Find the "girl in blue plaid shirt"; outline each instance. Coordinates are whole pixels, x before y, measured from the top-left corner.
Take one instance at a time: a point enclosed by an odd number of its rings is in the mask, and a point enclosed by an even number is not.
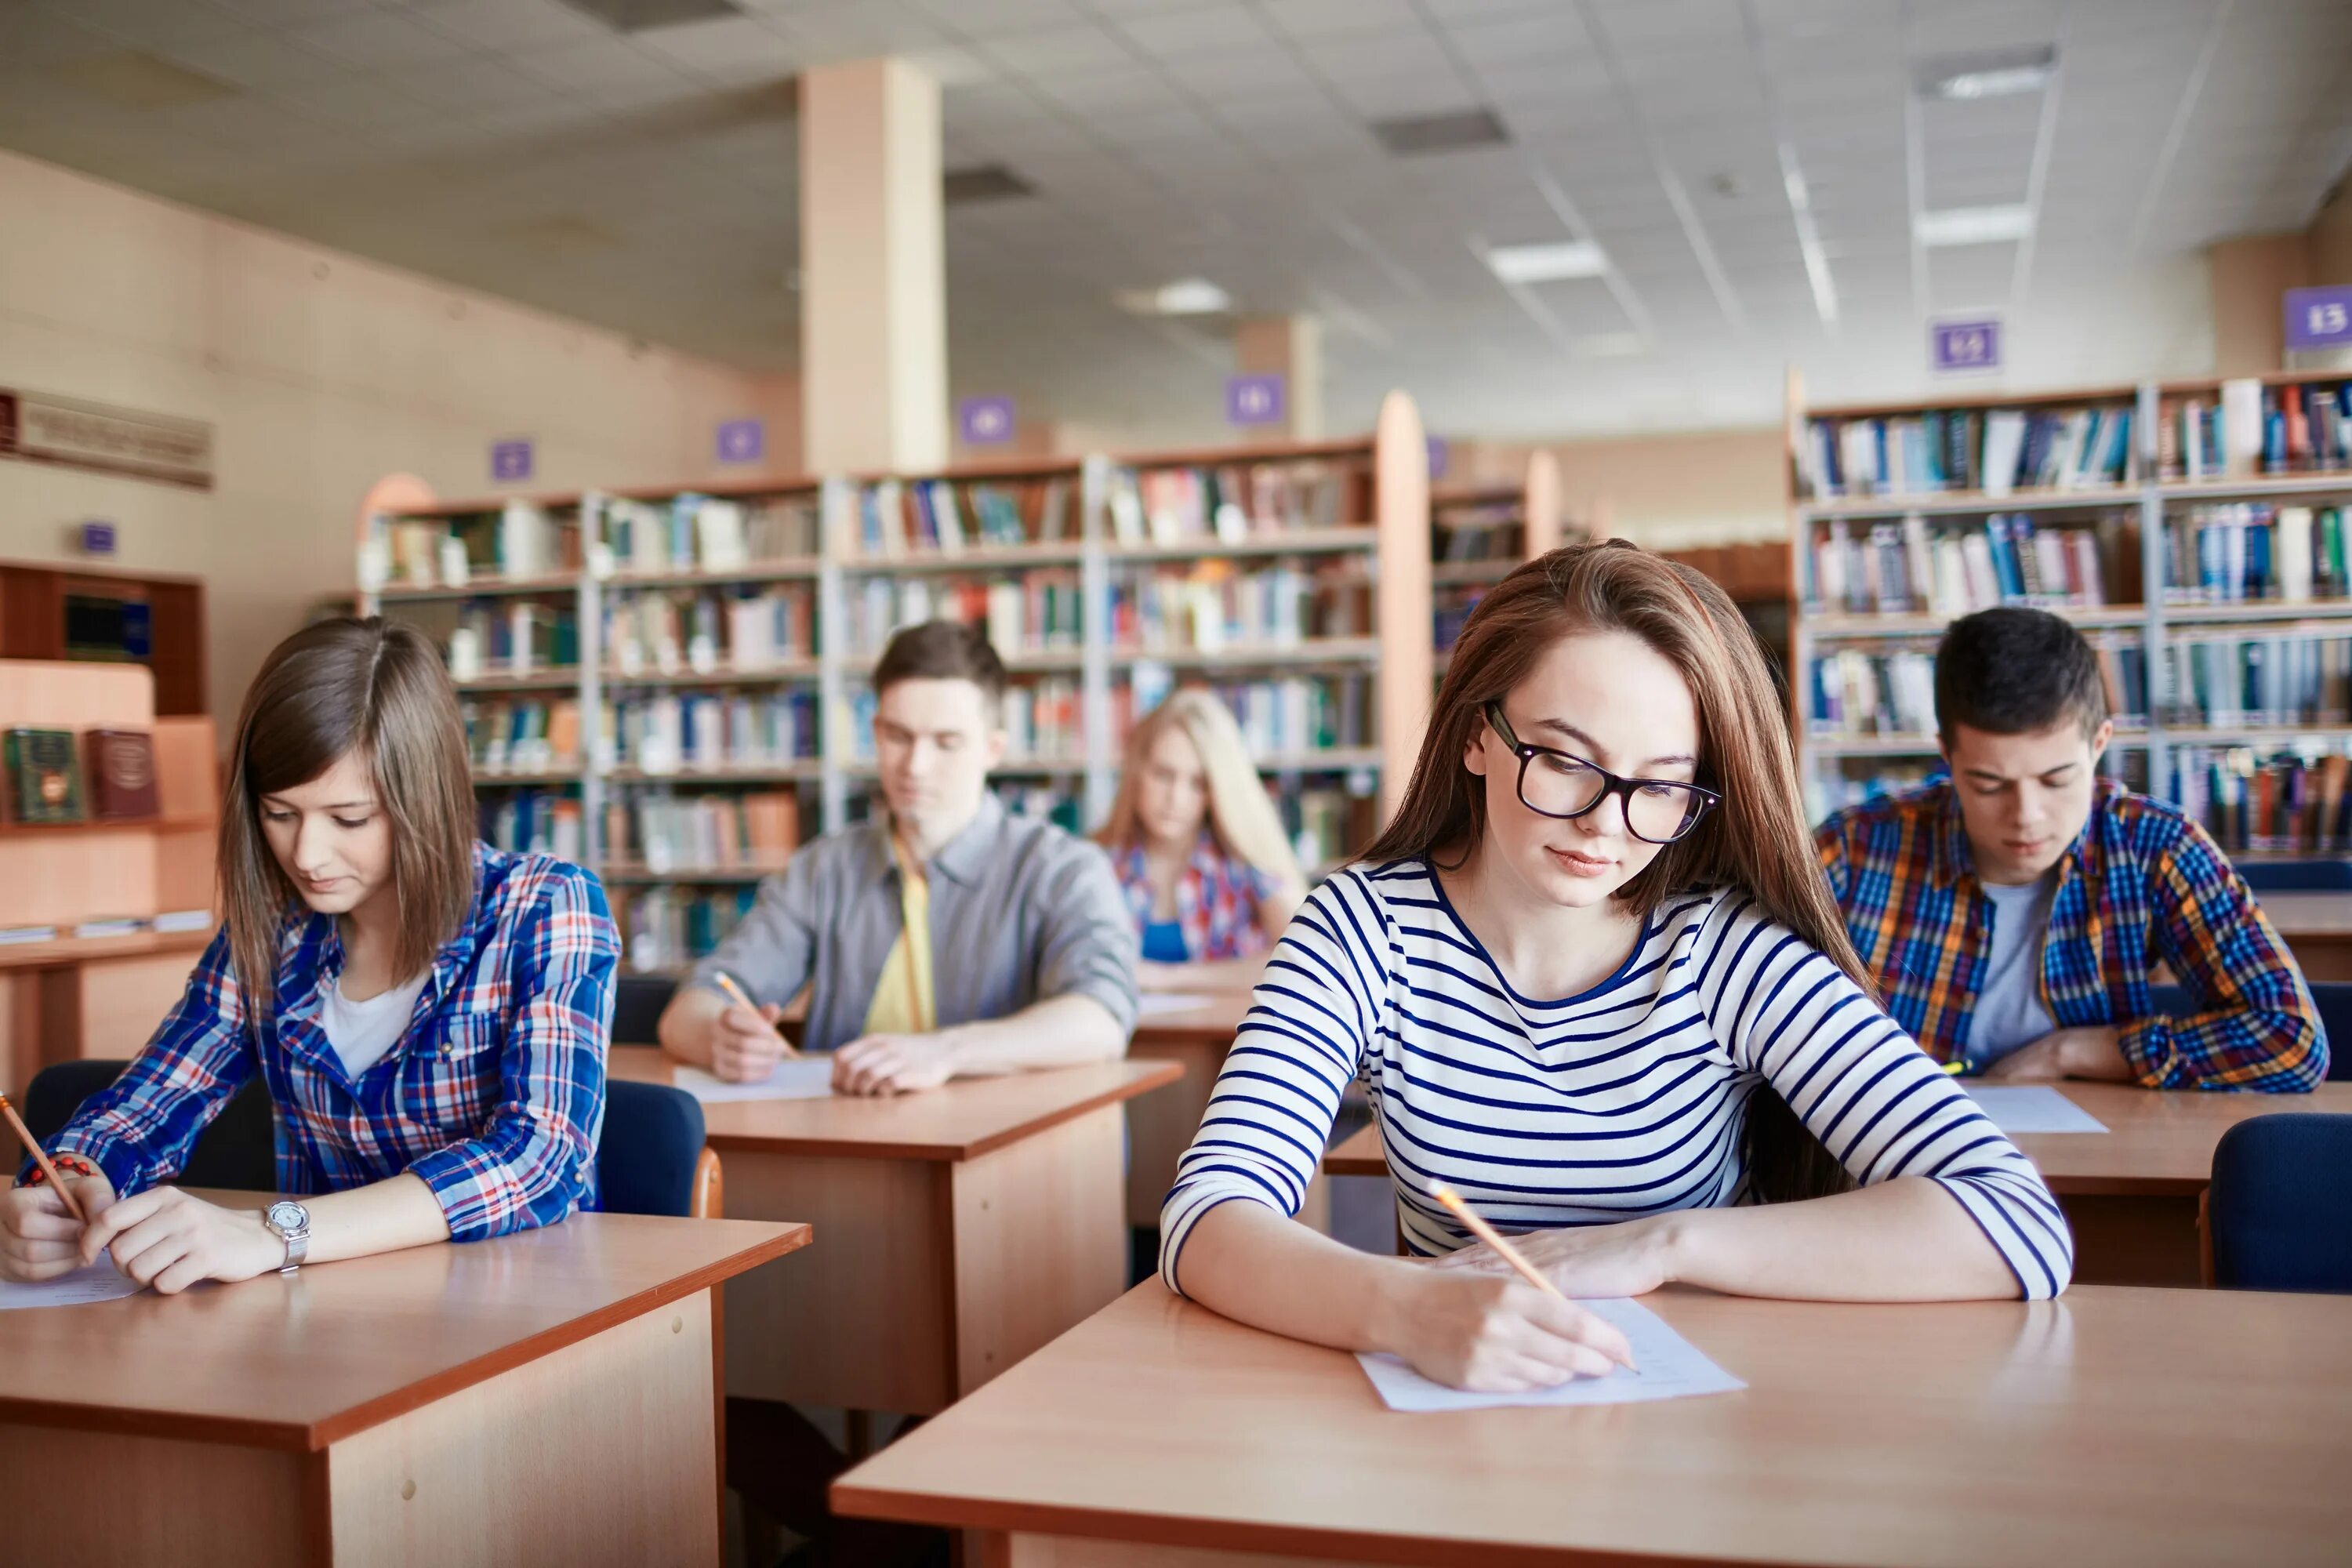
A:
[[[592,1202],[618,942],[599,883],[582,868],[542,856],[501,853],[478,842],[466,742],[455,694],[431,643],[413,627],[342,618],[305,628],[272,652],[249,690],[237,725],[219,837],[223,925],[193,973],[183,998],[119,1081],[84,1104],[50,1147],[89,1223],[83,1226],[30,1167],[0,1200],[0,1278],[30,1282],[55,1277],[109,1254],[122,1273],[162,1292],[444,1240],[469,1240],[554,1223]],[[222,1206],[173,1187],[199,1134],[242,1085],[258,1075],[274,1102],[278,1186],[297,1198],[262,1210]]]

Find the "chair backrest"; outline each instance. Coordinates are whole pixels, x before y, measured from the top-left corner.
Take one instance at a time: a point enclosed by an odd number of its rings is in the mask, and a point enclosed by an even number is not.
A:
[[[2230,1128],[2216,1145],[2206,1210],[2214,1284],[2242,1289],[2352,1293],[2352,1115],[2282,1111],[2258,1116]]]
[[[658,1045],[657,1022],[678,987],[675,980],[667,976],[625,974],[617,980],[612,1038],[616,1045]]]
[[[707,1205],[698,1201],[700,1166],[705,1151],[705,1121],[700,1103],[685,1091],[665,1085],[612,1079],[608,1080],[604,1127],[597,1157],[599,1206],[607,1212],[696,1217]]]
[[[2254,891],[2333,891],[2352,890],[2352,859],[2315,859],[2275,862],[2251,860],[2232,862],[2248,887]]]
[[[257,1078],[243,1085],[199,1137],[176,1184],[269,1193],[277,1188],[274,1110],[266,1084]],[[25,1116],[27,1131],[46,1144],[69,1121],[86,1100],[110,1086],[129,1065],[127,1061],[92,1058],[56,1064],[38,1072],[26,1091]]]
[[[2315,1005],[2324,1040],[2329,1048],[2328,1081],[2352,1081],[2352,983],[2306,982]],[[2184,987],[2176,984],[2151,987],[2151,1006],[2158,1015],[2183,1016],[2194,1010],[2194,1005]]]

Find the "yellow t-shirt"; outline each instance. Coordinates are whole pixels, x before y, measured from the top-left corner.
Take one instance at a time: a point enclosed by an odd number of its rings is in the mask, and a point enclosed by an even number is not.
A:
[[[885,960],[864,1025],[866,1034],[924,1034],[937,1028],[927,879],[922,867],[907,853],[893,831],[889,839],[901,879],[902,931]]]

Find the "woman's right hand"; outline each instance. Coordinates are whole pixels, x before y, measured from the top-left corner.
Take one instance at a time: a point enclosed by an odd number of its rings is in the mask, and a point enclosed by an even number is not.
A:
[[[1553,1387],[1579,1375],[1602,1376],[1632,1362],[1631,1347],[1619,1328],[1590,1310],[1517,1279],[1415,1267],[1394,1305],[1385,1345],[1432,1381],[1473,1392],[1514,1393]]]
[[[19,1283],[34,1283],[63,1276],[80,1267],[79,1247],[83,1227],[68,1210],[55,1188],[46,1183],[0,1192],[0,1279]],[[104,1174],[66,1178],[83,1212],[93,1219],[112,1205],[115,1195]]]

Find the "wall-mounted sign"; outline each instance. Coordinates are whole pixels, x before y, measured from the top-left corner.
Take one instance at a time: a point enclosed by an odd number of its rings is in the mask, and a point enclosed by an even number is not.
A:
[[[1015,432],[1015,408],[1013,399],[1008,396],[979,396],[960,400],[958,406],[958,424],[961,438],[967,445],[980,447],[1004,445],[1012,441]]]
[[[76,547],[84,556],[110,557],[116,552],[118,542],[116,526],[110,521],[92,520],[78,524],[75,534]]]
[[[1444,438],[1433,436],[1426,437],[1427,467],[1429,479],[1435,480],[1444,478],[1447,470],[1449,458],[1448,444]]]
[[[1229,376],[1225,384],[1226,417],[1231,425],[1248,426],[1283,424],[1286,416],[1286,378],[1278,374]]]
[[[533,476],[535,467],[533,440],[527,438],[507,438],[493,443],[490,448],[490,471],[492,481],[499,483],[519,483],[530,480]]]
[[[0,390],[0,456],[207,489],[213,486],[213,432],[210,424],[29,392]]]
[[[1978,373],[1998,371],[2002,365],[2002,325],[1997,316],[1939,321],[1931,324],[1931,370],[1939,373]]]
[[[740,464],[758,462],[764,455],[764,424],[759,419],[737,419],[721,423],[717,428],[716,446],[717,461],[723,464]]]
[[[2352,346],[2352,285],[2290,289],[2284,295],[2284,346],[2290,350],[2318,350]]]

